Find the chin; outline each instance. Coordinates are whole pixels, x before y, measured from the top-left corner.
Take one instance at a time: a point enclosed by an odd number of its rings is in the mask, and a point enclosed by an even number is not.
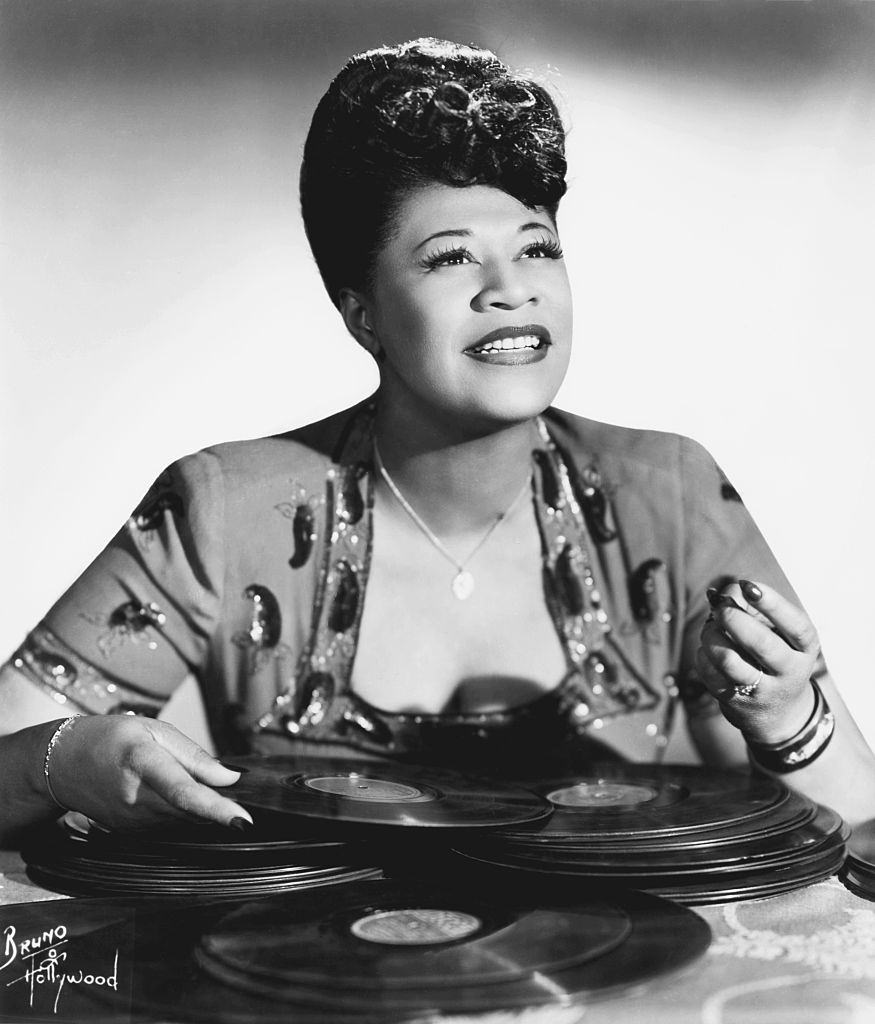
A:
[[[489,394],[477,396],[459,413],[472,421],[478,421],[486,427],[494,430],[528,421],[542,414],[550,405],[554,399],[558,388],[534,388],[518,385],[492,390]]]

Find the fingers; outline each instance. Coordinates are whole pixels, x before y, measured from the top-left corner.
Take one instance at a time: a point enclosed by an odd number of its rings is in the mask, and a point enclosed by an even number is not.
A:
[[[791,647],[797,651],[817,655],[820,648],[818,635],[813,624],[803,609],[789,601],[772,588],[765,584],[745,580],[739,582],[740,589],[751,605],[770,622]]]
[[[176,757],[173,753],[159,744],[138,745],[132,752],[130,767],[134,774],[175,812],[189,818],[193,817],[228,825],[237,817],[252,824],[251,815],[240,805],[198,781]],[[239,774],[222,769],[232,775]]]
[[[210,786],[219,787],[228,786],[239,780],[241,772],[227,768],[200,746],[168,723],[153,721],[149,725],[153,738],[165,749],[196,779]]]
[[[715,616],[714,621],[705,624],[701,636],[702,646],[712,663],[719,669],[738,668],[738,662],[743,659],[756,669],[762,668],[775,675],[791,669],[799,654],[793,650],[765,624],[738,608],[722,608]],[[732,672],[733,678],[738,673]]]
[[[703,682],[713,695],[723,697],[726,690],[735,687],[746,687],[757,683],[762,677],[761,667],[754,664],[740,653],[733,644],[715,623],[709,623],[703,631],[697,664]]]
[[[723,632],[755,667],[762,667],[773,675],[807,671],[809,675],[819,651],[819,641],[811,621],[802,609],[788,601],[771,588],[744,580],[718,594],[712,590],[708,596],[713,608],[713,622],[706,623],[701,640],[716,657],[715,664],[720,668],[721,658],[717,634],[713,627]]]
[[[741,580],[718,592],[710,589],[708,597],[714,611],[703,626],[696,658],[698,672],[703,683],[720,702],[724,716],[750,738],[766,743],[795,734],[810,714],[812,694],[810,680],[820,650],[816,632],[804,611],[764,585]]]

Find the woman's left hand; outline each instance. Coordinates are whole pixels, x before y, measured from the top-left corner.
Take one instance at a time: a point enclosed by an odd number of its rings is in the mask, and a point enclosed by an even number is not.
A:
[[[810,682],[820,650],[819,640],[812,622],[804,611],[764,584],[740,581],[726,586],[719,593],[709,592],[714,614],[703,626],[696,661],[702,682],[717,699],[727,720],[742,731],[747,739],[767,744],[784,742],[794,736],[806,723],[814,707],[814,693]]]

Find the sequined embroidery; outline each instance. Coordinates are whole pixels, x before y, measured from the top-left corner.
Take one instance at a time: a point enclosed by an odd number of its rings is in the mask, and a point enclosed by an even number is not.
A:
[[[371,411],[352,426],[337,460],[326,475],[324,503],[324,535],[313,609],[313,627],[287,690],[277,696],[273,708],[257,721],[258,729],[279,729],[288,734],[335,738],[344,731],[344,714],[353,699],[349,691],[352,663],[355,652],[371,553],[373,494],[373,478],[371,470],[371,417]]]
[[[617,537],[617,532],[611,521],[611,509],[606,488],[602,481],[600,471],[594,463],[582,468],[581,473],[570,476],[575,495],[582,512],[590,535],[600,544],[608,543]],[[567,457],[562,453],[567,462]]]
[[[634,621],[621,623],[620,634],[629,635],[638,632],[650,643],[657,644],[664,642],[667,626],[672,620],[673,616],[667,568],[664,562],[657,558],[648,558],[630,574],[628,581],[628,590]]]
[[[183,518],[185,510],[181,496],[172,489],[174,483],[172,473],[166,469],[160,475],[128,519],[129,527],[138,545],[144,550],[148,550],[154,539],[155,532],[163,525],[167,511],[173,518]]]
[[[660,698],[612,640],[610,620],[588,551],[587,519],[578,495],[585,497],[602,525],[601,543],[612,538],[603,483],[593,467],[582,481],[575,481],[543,421],[538,421],[543,447],[534,450],[533,500],[541,538],[545,599],[566,654],[568,674],[558,688],[527,705],[500,713],[412,715],[381,713],[351,692],[351,675],[371,554],[373,496],[371,410],[357,421],[326,478],[324,540],[314,603],[313,627],[288,689],[276,698],[273,708],[258,719],[256,729],[327,741],[345,736],[356,746],[380,752],[392,752],[396,747],[410,753],[427,744],[430,731],[456,727],[487,737],[489,727],[546,716],[553,722],[558,715],[578,733],[600,728],[612,717],[657,706]]]
[[[309,495],[300,483],[293,481],[291,489],[292,493],[292,501],[281,502],[274,506],[275,510],[292,522],[292,554],[289,560],[290,567],[296,569],[303,567],[309,559],[317,540],[316,517],[320,504],[320,499]]]
[[[242,596],[250,605],[248,627],[232,635],[232,642],[240,648],[249,651],[249,674],[259,673],[271,660],[291,657],[291,651],[288,645],[280,642],[282,627],[282,618],[279,604],[274,594],[266,587],[256,584],[251,584],[243,592]]]
[[[158,645],[154,633],[161,630],[166,621],[166,616],[155,602],[142,603],[135,599],[122,604],[107,615],[98,615],[82,612],[79,616],[93,625],[105,627],[105,631],[97,637],[96,642],[104,657],[108,658],[127,641],[137,644],[143,644],[150,650],[157,650]]]
[[[78,655],[44,625],[40,625],[30,633],[12,659],[13,666],[51,695],[58,704],[68,708],[98,714],[131,713],[130,708],[135,704],[139,713],[155,716],[160,709],[160,704],[130,687],[110,680]]]

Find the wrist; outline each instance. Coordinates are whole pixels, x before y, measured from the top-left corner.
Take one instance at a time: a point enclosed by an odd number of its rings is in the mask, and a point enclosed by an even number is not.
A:
[[[814,695],[814,706],[806,722],[798,732],[785,741],[774,743],[758,742],[746,737],[749,754],[753,763],[766,771],[783,775],[805,767],[815,761],[825,751],[831,740],[835,729],[835,718],[816,680],[811,679],[811,689]]]
[[[754,721],[745,724],[741,729],[745,739],[749,744],[777,747],[792,741],[805,727],[817,707],[818,695],[813,685],[808,685],[790,705],[783,707],[779,714],[763,714]]]
[[[58,810],[57,804],[51,795],[46,785],[45,772],[45,762],[47,749],[56,731],[66,719],[62,718],[35,725],[19,733],[21,740],[27,743],[21,754],[26,754],[24,780],[28,793],[48,808]]]
[[[73,715],[43,723],[28,730],[29,752],[27,763],[26,781],[30,793],[35,797],[48,809],[52,810],[58,815],[68,810],[58,795],[57,788],[58,777],[57,750],[59,744],[65,741],[71,725],[82,716]]]

